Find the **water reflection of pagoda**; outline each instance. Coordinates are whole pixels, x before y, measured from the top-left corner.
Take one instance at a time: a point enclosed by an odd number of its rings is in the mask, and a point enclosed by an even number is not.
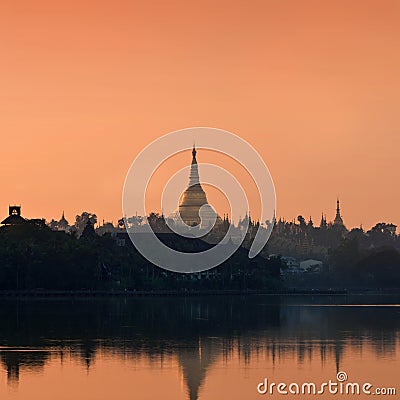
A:
[[[178,350],[178,360],[181,367],[184,379],[188,389],[189,400],[198,400],[199,396],[199,392],[204,382],[206,375],[208,369],[219,355],[218,349],[213,346],[211,340],[207,338],[199,338],[198,341],[190,346]]]
[[[15,349],[7,349],[0,352],[0,359],[2,364],[7,372],[7,383],[11,386],[18,386],[21,368],[27,368],[37,370],[43,368],[47,361],[49,357],[50,353],[46,350],[40,351],[34,351]]]
[[[163,357],[167,354],[178,360],[183,380],[187,388],[187,400],[198,400],[205,385],[207,374],[212,374],[213,365],[219,360],[238,359],[250,364],[253,357],[263,357],[273,366],[280,360],[297,360],[298,364],[320,358],[323,364],[328,363],[339,370],[346,352],[361,349],[371,343],[376,354],[394,354],[398,346],[398,335],[400,331],[400,322],[397,309],[393,307],[380,309],[380,323],[378,327],[371,316],[376,312],[369,307],[362,307],[355,313],[353,307],[310,307],[296,303],[296,299],[281,300],[275,297],[237,297],[172,299],[161,298],[100,300],[95,302],[62,300],[52,302],[36,300],[32,302],[13,299],[3,301],[5,306],[0,308],[0,319],[6,322],[0,331],[0,362],[7,374],[9,385],[16,385],[24,370],[40,370],[51,359],[59,358],[61,362],[64,352],[80,360],[88,372],[92,362],[108,353],[134,359]],[[69,323],[73,315],[73,324]]]

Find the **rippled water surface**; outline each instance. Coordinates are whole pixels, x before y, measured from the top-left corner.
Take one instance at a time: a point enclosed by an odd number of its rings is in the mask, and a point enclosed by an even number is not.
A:
[[[400,397],[400,356],[399,352],[400,298],[395,296],[303,296],[240,296],[222,297],[164,298],[56,299],[1,299],[0,352],[1,372],[0,399],[47,400],[159,399],[172,400],[225,400],[307,398],[372,398],[364,393],[357,396],[324,393],[320,395],[285,395],[277,393],[262,395],[256,389],[260,382],[293,383],[314,382],[317,386],[330,380],[337,381],[337,372],[347,373],[347,382],[370,383],[376,388],[396,388],[397,394],[378,397],[395,399]]]

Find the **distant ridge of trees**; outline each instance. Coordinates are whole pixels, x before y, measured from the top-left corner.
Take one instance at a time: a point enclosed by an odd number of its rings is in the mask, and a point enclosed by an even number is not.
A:
[[[110,235],[98,236],[95,232],[92,219],[88,218],[79,238],[76,232],[69,233],[51,230],[46,224],[29,223],[4,227],[0,228],[0,290],[31,290],[35,289],[54,290],[140,290],[219,289],[226,290],[230,289],[241,290],[254,289],[275,291],[281,289],[280,273],[281,263],[279,259],[267,260],[261,257],[249,260],[246,249],[241,248],[223,264],[213,270],[199,274],[179,274],[166,271],[151,264],[139,254],[133,245],[118,246],[117,241]],[[184,251],[188,250],[187,246],[192,244],[191,240],[202,241],[198,239],[182,239],[174,238],[174,245]]]
[[[300,259],[315,258],[324,262],[323,272],[308,277],[300,276],[294,277],[290,283],[291,287],[334,288],[400,288],[400,236],[396,234],[397,227],[393,224],[381,222],[367,231],[356,227],[349,231],[343,226],[337,226],[322,219],[319,227],[299,216],[297,222],[280,220],[275,224],[270,240],[259,257],[251,260],[247,257],[247,250],[250,246],[255,233],[260,226],[258,222],[251,221],[243,245],[233,257],[217,268],[201,274],[185,275],[168,272],[151,264],[141,256],[127,238],[122,246],[118,243],[119,235],[124,234],[124,222],[120,220],[116,228],[111,222],[94,229],[98,217],[94,213],[84,212],[76,217],[75,224],[69,225],[65,218],[45,224],[44,220],[26,220],[23,224],[0,227],[0,289],[17,290],[45,289],[76,290],[87,289],[114,290],[174,290],[187,289],[280,290],[287,281],[281,281],[280,272],[286,268],[280,256],[291,256]],[[166,225],[164,217],[152,212],[148,218],[149,223],[169,246],[182,251],[200,251],[218,241],[218,237],[226,233],[230,222],[224,218],[223,224],[204,241],[200,239],[185,239],[174,235]]]

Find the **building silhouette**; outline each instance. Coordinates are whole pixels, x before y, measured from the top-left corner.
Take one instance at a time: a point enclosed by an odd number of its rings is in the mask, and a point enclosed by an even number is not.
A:
[[[9,208],[9,213],[8,217],[4,219],[1,223],[1,224],[6,226],[23,224],[27,222],[26,219],[21,216],[21,206],[14,205],[10,205]]]
[[[336,215],[334,220],[333,225],[337,227],[345,227],[344,224],[340,211],[340,202],[338,197],[337,202]]]
[[[63,210],[62,215],[61,219],[58,222],[58,230],[65,231],[67,231],[69,228],[69,224],[65,217],[64,211]]]
[[[196,157],[197,153],[195,146],[193,146],[192,157],[188,186],[181,197],[178,209],[170,216],[175,222],[179,220],[179,216],[184,223],[189,226],[197,226],[200,228],[206,228],[212,226],[215,222],[219,223],[223,221],[221,219],[213,208],[208,202],[206,194],[201,185],[200,181],[197,161]]]

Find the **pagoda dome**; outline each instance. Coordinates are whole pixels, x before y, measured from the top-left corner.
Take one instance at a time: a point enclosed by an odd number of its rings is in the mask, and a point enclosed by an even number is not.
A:
[[[189,226],[199,226],[200,229],[209,227],[217,222],[221,222],[222,221],[212,206],[208,203],[206,194],[201,185],[199,177],[198,166],[196,156],[197,152],[194,146],[192,152],[192,160],[188,186],[181,196],[178,209],[169,216],[175,221],[180,217],[185,224]]]

